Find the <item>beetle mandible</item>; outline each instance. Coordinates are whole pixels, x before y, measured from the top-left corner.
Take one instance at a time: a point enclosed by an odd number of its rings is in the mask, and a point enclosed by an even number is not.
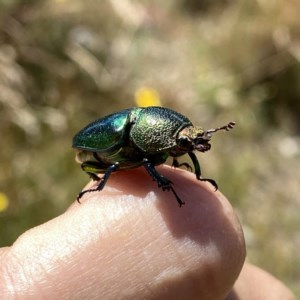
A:
[[[179,163],[177,157],[181,156],[187,153],[191,159],[194,166],[195,175],[198,180],[210,182],[217,190],[218,187],[215,180],[201,177],[201,172],[200,165],[194,151],[206,152],[211,149],[210,141],[213,133],[222,130],[228,131],[234,127],[235,123],[230,121],[227,125],[213,129],[205,130],[199,126],[194,126],[188,118],[179,113],[167,108],[153,106],[151,107],[136,107],[122,110],[95,121],[89,124],[75,135],[73,139],[73,148],[77,149],[76,161],[81,163],[82,170],[89,174],[92,179],[100,182],[97,187],[80,192],[77,197],[78,202],[85,193],[99,191],[103,189],[111,173],[120,170],[124,170],[144,166],[148,173],[163,191],[171,191],[174,195],[180,207],[186,203],[180,199],[173,187],[173,183],[156,170],[155,166],[163,164],[170,155],[173,159],[172,166],[177,167],[184,166],[191,169],[188,163]],[[102,178],[98,177],[99,172],[104,174]]]

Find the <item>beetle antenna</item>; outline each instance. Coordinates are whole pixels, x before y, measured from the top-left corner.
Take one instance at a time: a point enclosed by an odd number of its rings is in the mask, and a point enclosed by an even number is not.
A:
[[[230,129],[234,128],[234,127],[236,123],[234,122],[229,122],[228,124],[214,129],[210,129],[205,132],[208,133],[213,133],[218,131],[223,130],[229,131]]]

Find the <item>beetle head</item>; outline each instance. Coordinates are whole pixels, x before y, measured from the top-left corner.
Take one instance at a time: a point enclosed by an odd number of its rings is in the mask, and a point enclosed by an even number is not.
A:
[[[181,130],[178,135],[177,140],[177,144],[179,148],[183,151],[189,152],[195,150],[202,152],[206,152],[206,151],[210,150],[211,146],[210,143],[209,143],[212,137],[212,134],[216,132],[221,130],[225,130],[227,131],[233,128],[235,124],[235,122],[229,122],[227,125],[213,129],[205,130],[203,128],[196,126],[189,126]]]

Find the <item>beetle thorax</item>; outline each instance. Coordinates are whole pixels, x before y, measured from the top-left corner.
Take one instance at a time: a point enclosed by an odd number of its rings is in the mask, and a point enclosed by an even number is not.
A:
[[[209,150],[211,146],[209,143],[210,139],[211,139],[211,135],[209,134],[200,127],[198,126],[188,126],[183,129],[178,133],[177,140],[177,144],[179,148],[183,151],[189,152],[194,150],[198,150],[199,151],[204,152]]]

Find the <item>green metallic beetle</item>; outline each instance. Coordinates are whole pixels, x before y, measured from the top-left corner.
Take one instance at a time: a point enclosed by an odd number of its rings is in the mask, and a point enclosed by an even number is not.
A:
[[[196,156],[193,151],[196,150],[202,152],[208,151],[211,147],[209,143],[213,133],[220,130],[228,130],[233,128],[235,123],[231,122],[224,126],[214,129],[204,130],[200,127],[194,126],[188,118],[170,109],[152,106],[143,108],[139,107],[126,109],[107,116],[90,124],[75,135],[73,139],[73,147],[78,150],[76,158],[77,162],[81,163],[82,170],[89,174],[93,180],[99,181],[98,187],[80,192],[77,198],[78,203],[85,193],[102,190],[112,172],[144,166],[147,171],[152,178],[163,190],[172,191],[180,207],[185,203],[179,197],[172,186],[172,182],[157,172],[155,166],[162,164],[166,161],[169,156],[173,157],[173,166],[176,167],[184,166],[191,169],[190,165],[186,163],[179,164],[177,157],[181,156],[187,153],[193,162],[196,178],[202,181],[209,181],[217,190],[217,183],[212,179],[202,178],[200,166]],[[98,177],[98,173],[104,173],[102,178]]]

